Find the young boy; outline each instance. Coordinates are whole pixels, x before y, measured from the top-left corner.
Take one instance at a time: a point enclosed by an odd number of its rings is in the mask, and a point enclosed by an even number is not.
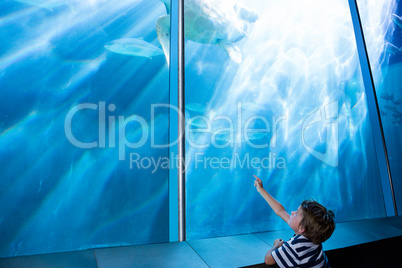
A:
[[[327,209],[315,201],[307,200],[303,201],[296,211],[293,211],[290,216],[281,204],[276,200],[263,188],[262,181],[254,175],[255,178],[254,185],[258,191],[268,203],[275,213],[285,221],[294,230],[295,234],[289,241],[285,242],[280,239],[276,239],[272,248],[267,253],[265,257],[265,264],[272,265],[276,264],[280,267],[330,267],[328,260],[322,248],[322,243],[328,239],[332,234],[335,228],[334,215],[332,211]]]

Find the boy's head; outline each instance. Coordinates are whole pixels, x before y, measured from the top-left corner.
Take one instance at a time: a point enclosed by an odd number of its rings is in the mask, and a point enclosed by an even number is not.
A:
[[[298,228],[303,235],[309,239],[315,244],[319,244],[327,240],[332,234],[335,229],[334,214],[331,210],[328,210],[323,206],[317,202],[312,200],[305,200],[300,204],[299,210],[301,213],[300,218],[301,216],[300,222]]]

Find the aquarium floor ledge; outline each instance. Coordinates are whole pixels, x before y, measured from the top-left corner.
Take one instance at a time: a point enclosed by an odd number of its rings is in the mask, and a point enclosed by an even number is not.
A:
[[[184,242],[179,242],[133,246],[103,248],[79,251],[17,257],[0,259],[0,267],[105,267],[175,267],[240,267],[258,265],[262,263],[266,252],[271,247],[273,242],[276,238],[289,239],[293,234],[291,230],[276,231],[196,240]],[[324,250],[329,251],[345,248],[390,238],[402,236],[402,216],[338,223],[332,237],[323,244]]]

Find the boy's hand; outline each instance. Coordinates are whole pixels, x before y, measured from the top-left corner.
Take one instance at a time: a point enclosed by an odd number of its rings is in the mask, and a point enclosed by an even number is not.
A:
[[[254,185],[259,193],[263,188],[263,185],[261,179],[260,180],[257,176],[253,175],[256,179],[254,182]]]
[[[282,239],[276,239],[274,242],[274,243],[273,247],[276,248],[278,248],[282,246],[284,242]]]

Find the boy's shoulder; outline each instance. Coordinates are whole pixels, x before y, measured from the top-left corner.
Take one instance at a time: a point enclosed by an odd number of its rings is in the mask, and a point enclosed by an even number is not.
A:
[[[317,245],[311,242],[311,240],[304,236],[300,234],[295,235],[291,238],[290,238],[288,242],[289,242],[293,245],[303,244],[305,246],[317,246]]]
[[[302,235],[295,235],[285,243],[288,248],[295,250],[298,256],[301,257],[307,253],[312,252],[310,251],[318,252],[322,251],[322,244],[314,244],[311,240],[306,237]]]
[[[321,265],[326,264],[327,260],[322,248],[321,244],[317,245],[313,243],[306,237],[302,235],[295,235],[284,243],[281,247],[277,249],[273,252],[271,254],[275,260],[279,267],[296,267],[300,265],[305,265],[309,264]]]

